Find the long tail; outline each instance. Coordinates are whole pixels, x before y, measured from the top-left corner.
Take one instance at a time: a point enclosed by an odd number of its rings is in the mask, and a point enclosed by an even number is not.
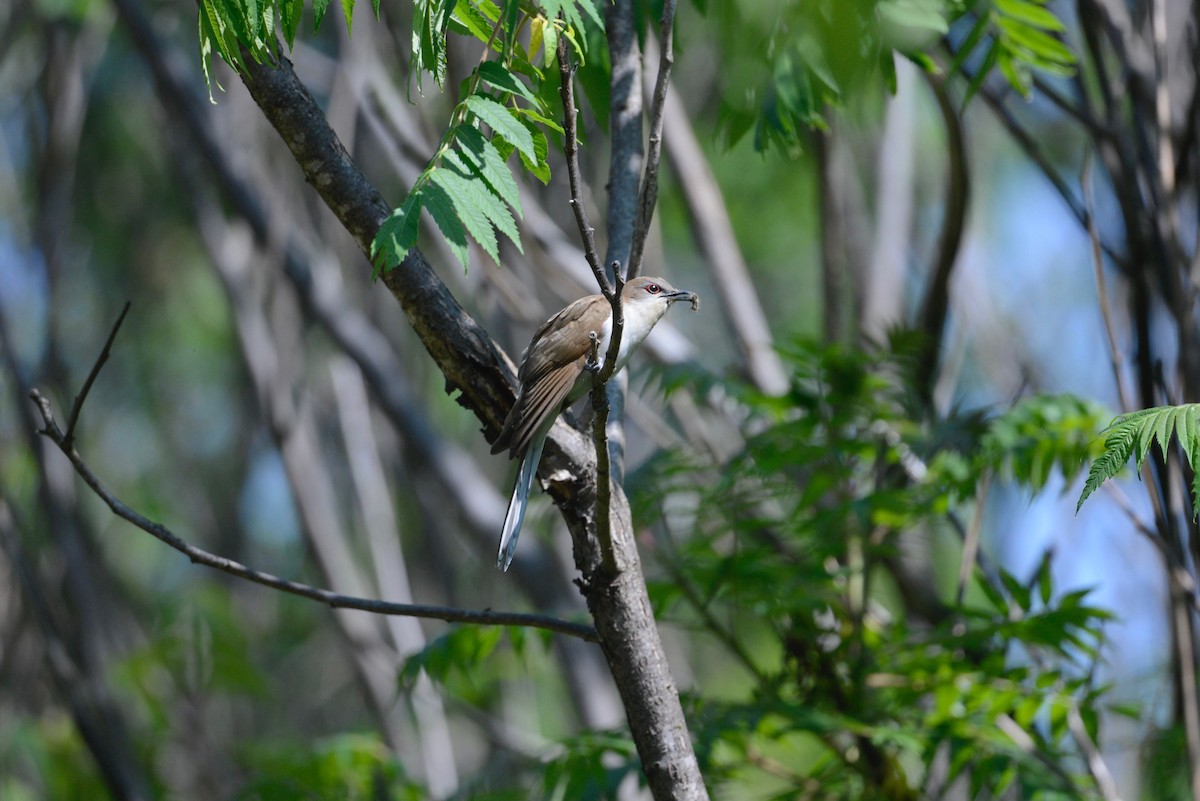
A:
[[[530,492],[540,459],[545,438],[538,438],[531,444],[519,467],[516,482],[504,522],[497,557],[497,567],[507,572],[514,555]]]

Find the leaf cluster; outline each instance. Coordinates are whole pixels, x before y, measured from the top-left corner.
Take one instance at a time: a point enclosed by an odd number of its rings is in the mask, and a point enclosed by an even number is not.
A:
[[[1075,74],[1076,57],[1059,38],[1066,26],[1047,8],[1048,0],[994,0],[977,13],[969,29],[957,47],[950,70],[952,74],[960,72],[970,59],[977,57],[981,60],[969,83],[964,104],[972,98],[993,69],[998,69],[1010,86],[1024,97],[1029,97],[1032,91],[1034,70],[1068,78]]]
[[[696,510],[684,520],[668,515],[664,562],[668,577],[654,583],[652,597],[660,616],[708,633],[720,655],[704,661],[752,677],[748,691],[722,687],[691,699],[705,775],[729,786],[731,796],[746,797],[746,787],[778,787],[760,797],[793,797],[817,786],[826,798],[915,797],[927,790],[936,759],[949,755],[951,777],[967,776],[973,798],[1017,785],[1027,797],[1090,797],[1090,779],[1078,773],[1067,721],[1077,713],[1094,738],[1104,693],[1090,679],[1109,613],[1087,603],[1087,591],[1058,592],[1049,556],[1026,581],[1002,570],[987,575],[976,569],[962,604],[948,591],[942,616],[917,626],[895,600],[888,575],[902,532],[944,533],[975,498],[975,488],[986,473],[1041,489],[1055,471],[1075,475],[1091,451],[1099,408],[1067,396],[1030,398],[1001,415],[965,415],[937,424],[913,415],[910,359],[900,350],[868,352],[803,344],[792,349],[793,387],[785,399],[741,395],[750,412],[745,450],[718,470],[677,457],[662,459],[636,482],[654,489],[636,500],[641,521],[662,516],[661,495],[692,496]]]
[[[1086,481],[1077,504],[1077,511],[1081,508],[1085,500],[1107,480],[1116,477],[1132,459],[1139,474],[1156,443],[1162,457],[1166,459],[1169,453],[1173,434],[1192,474],[1191,494],[1194,519],[1200,507],[1200,476],[1197,472],[1197,460],[1200,456],[1200,404],[1186,404],[1179,406],[1155,407],[1119,416],[1112,421],[1104,431],[1105,436],[1102,453],[1093,461]]]
[[[903,56],[934,75],[944,71],[929,54],[940,40],[953,44],[954,56],[947,72],[958,75],[969,62],[975,65],[966,96],[968,101],[996,69],[1021,96],[1029,96],[1035,70],[1055,75],[1074,75],[1075,56],[1059,38],[1065,26],[1047,7],[1048,0],[841,0],[837,2],[801,2],[797,0],[771,5],[772,14],[762,13],[758,5],[724,0],[696,0],[702,11],[715,18],[720,44],[731,67],[726,70],[732,87],[721,95],[721,132],[730,147],[752,130],[755,149],[764,151],[773,147],[790,154],[803,148],[808,131],[825,129],[827,112],[875,87],[894,93],[896,86],[895,56]]]
[[[558,38],[566,36],[582,60],[586,38],[576,34],[587,26],[603,26],[598,11],[590,0],[552,0],[537,6],[510,0],[499,5],[487,0],[459,0],[454,4],[416,3],[412,58],[444,88],[447,33],[452,32],[474,38],[482,47],[483,57],[459,88],[459,101],[435,152],[403,202],[382,225],[371,246],[377,273],[399,263],[417,243],[421,210],[427,211],[464,269],[468,265],[471,241],[496,261],[500,261],[498,232],[522,249],[513,213],[522,217],[519,188],[506,163],[515,150],[525,170],[544,183],[550,181],[548,134],[562,136],[563,128],[554,120],[562,114],[553,91],[558,82],[545,71],[556,63]]]

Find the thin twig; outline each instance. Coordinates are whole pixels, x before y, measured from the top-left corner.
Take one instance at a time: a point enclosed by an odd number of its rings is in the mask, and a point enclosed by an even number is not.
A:
[[[484,610],[478,611],[422,604],[405,604],[338,594],[325,589],[285,579],[256,570],[188,543],[161,524],[151,520],[130,507],[114,495],[99,479],[74,448],[70,447],[54,418],[49,400],[34,388],[29,394],[40,411],[44,425],[40,432],[54,443],[69,459],[77,473],[113,513],[189,557],[191,561],[276,590],[322,602],[333,608],[355,609],[377,614],[406,616],[480,625],[506,625],[539,628],[593,642],[598,642],[595,629],[591,626],[541,615]]]
[[[564,149],[571,194],[570,201],[584,246],[585,255],[602,293],[611,302],[614,292],[597,255],[594,229],[590,223],[582,195],[582,181],[578,158],[577,113],[574,99],[573,82],[575,67],[569,61],[569,51],[566,35],[559,35],[557,51],[560,73],[560,94],[564,109]]]
[[[131,301],[127,301],[112,328],[102,350],[87,377],[79,393],[75,398],[71,409],[63,439],[66,448],[71,449],[80,412],[102,367],[109,357],[112,345],[131,305]]]
[[[631,278],[640,275],[646,240],[656,204],[658,191],[658,177],[661,153],[666,98],[673,61],[673,28],[676,0],[665,0],[660,21],[660,32],[661,44],[659,66],[651,109],[649,143],[639,195],[638,211],[627,269],[626,277]]]

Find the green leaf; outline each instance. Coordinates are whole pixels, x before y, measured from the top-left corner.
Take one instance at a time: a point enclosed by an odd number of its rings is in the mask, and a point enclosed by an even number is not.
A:
[[[583,13],[587,14],[588,18],[592,19],[592,24],[601,30],[604,29],[604,17],[601,16],[599,7],[591,0],[576,0],[576,6],[583,8]],[[581,29],[585,27],[581,22],[579,26]]]
[[[960,73],[964,64],[987,33],[990,22],[990,16],[982,13],[976,20],[971,29],[958,48],[948,70],[949,74],[954,75]],[[987,70],[980,70],[981,74],[986,74]]]
[[[1051,12],[1039,4],[1028,0],[995,0],[995,7],[1002,14],[1041,29],[1053,31],[1061,31],[1065,29],[1064,24]]]
[[[459,152],[446,153],[445,161],[450,170],[454,172],[469,191],[469,199],[485,216],[490,224],[506,236],[523,252],[519,233],[514,219],[503,199],[493,192],[489,184],[475,175],[474,171]],[[492,254],[495,261],[499,262],[498,254]]]
[[[526,121],[531,120],[560,134],[565,133],[564,129],[557,121],[532,110],[519,107],[513,110],[521,119]]]
[[[1070,65],[1075,63],[1074,54],[1063,43],[1044,31],[1005,17],[999,17],[997,23],[1010,42],[1028,51],[1036,57],[1035,66],[1045,62]]]
[[[461,675],[468,678],[477,673],[477,668],[490,657],[499,643],[505,629],[498,626],[459,626],[432,640],[421,650],[407,659],[398,677],[401,686],[409,689],[423,670],[434,682],[445,683],[452,675]]]
[[[523,216],[519,187],[509,168],[494,145],[484,137],[480,131],[472,126],[462,126],[458,131],[457,141],[461,149],[462,156],[473,172],[481,176],[496,195],[515,209],[518,216]]]
[[[556,62],[557,56],[557,45],[559,33],[558,28],[551,22],[544,25],[543,32],[543,50],[544,54],[543,65],[548,68]],[[536,54],[531,51],[530,55],[533,59]]]
[[[313,0],[313,13],[314,21],[313,25],[314,31],[318,30],[328,10],[330,4],[330,0]]]
[[[413,31],[412,39],[413,61],[432,74],[438,86],[444,86],[446,74],[446,33],[456,4],[450,0],[428,0],[414,4]]]
[[[303,0],[280,0],[283,32],[289,49],[294,49],[295,37],[299,27],[303,12]]]
[[[977,93],[986,79],[998,62],[1002,49],[999,40],[992,40],[983,62],[971,81],[965,93],[961,108],[966,108],[970,101]]]
[[[544,183],[548,184],[551,174],[547,160],[548,154],[548,143],[546,137],[540,130],[530,128],[529,132],[533,141],[535,158],[529,159],[524,152],[520,152],[520,157],[524,168]]]
[[[881,17],[901,26],[932,31],[940,35],[948,34],[949,28],[948,23],[939,10],[942,6],[916,0],[881,0],[877,7]]]
[[[1032,89],[1032,79],[1027,68],[1023,63],[1016,61],[1008,51],[1001,47],[998,52],[997,63],[998,67],[1012,88],[1022,96],[1028,98]]]
[[[466,229],[456,210],[453,200],[443,187],[431,180],[424,188],[422,192],[423,205],[433,218],[455,256],[465,270],[469,260],[469,247]]]
[[[487,42],[491,39],[492,29],[492,23],[468,0],[458,0],[455,4],[452,18],[460,23],[468,33],[480,41]]]
[[[520,0],[504,0],[502,29],[504,34],[504,53],[511,53],[518,33],[520,14]]]
[[[467,179],[453,170],[444,167],[431,171],[430,176],[431,185],[443,189],[452,204],[454,213],[465,226],[471,236],[494,261],[499,261],[498,245],[493,227],[482,208],[485,197],[491,194],[482,181],[475,182]],[[451,154],[447,152],[445,160],[449,161]]]
[[[341,4],[347,28],[347,34],[350,35],[352,31],[354,0],[341,0]]]
[[[539,100],[523,82],[501,64],[495,61],[486,61],[478,66],[478,73],[481,79],[488,84],[507,93],[519,95],[535,106],[539,105]]]
[[[421,195],[423,191],[419,188],[410,193],[402,205],[393,212],[381,225],[371,244],[371,259],[375,266],[375,277],[399,264],[416,244],[418,239],[420,213],[422,205]]]
[[[504,106],[493,99],[484,95],[475,94],[466,98],[465,103],[468,109],[481,121],[485,123],[509,142],[524,156],[532,160],[537,160],[533,138],[527,128]]]

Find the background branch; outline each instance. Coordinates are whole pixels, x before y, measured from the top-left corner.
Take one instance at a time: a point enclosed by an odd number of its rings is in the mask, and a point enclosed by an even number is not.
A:
[[[533,627],[596,642],[596,631],[590,626],[533,614],[464,610],[428,605],[398,603],[343,595],[255,570],[186,542],[164,526],[149,519],[126,505],[108,490],[75,450],[67,448],[63,433],[55,421],[48,399],[35,389],[30,393],[42,416],[44,427],[41,432],[67,456],[77,473],[92,490],[115,514],[187,556],[191,561],[276,590],[322,602],[334,609],[353,609],[386,615],[399,615],[481,625],[508,625]]]

